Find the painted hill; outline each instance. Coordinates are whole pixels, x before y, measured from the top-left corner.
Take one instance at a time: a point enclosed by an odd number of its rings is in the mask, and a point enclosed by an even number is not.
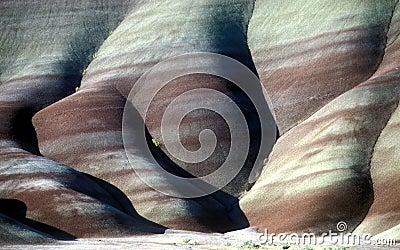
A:
[[[71,239],[83,237],[115,237],[165,232],[165,228],[222,233],[253,226],[273,232],[324,232],[335,229],[339,221],[347,222],[348,232],[366,233],[399,239],[400,209],[397,184],[400,177],[399,139],[400,59],[400,8],[396,0],[374,1],[248,1],[243,0],[135,1],[19,1],[0,1],[0,228],[0,243],[44,243],[59,239]],[[138,81],[157,64],[175,56],[196,52],[217,53],[235,59],[259,77],[261,84],[245,80],[246,84],[255,90],[251,95],[228,79],[210,74],[194,73],[176,78],[159,90],[146,111],[146,102],[158,80],[164,80],[184,67],[196,70],[198,66],[190,62],[161,69],[159,77],[140,85]],[[234,161],[244,158],[239,172],[219,191],[200,197],[173,197],[167,194],[169,189],[192,189],[201,191],[204,186],[193,184],[182,186],[156,173],[159,164],[168,172],[181,177],[201,177],[217,171],[231,152]],[[266,151],[261,151],[262,171],[254,184],[252,176],[265,132],[253,94],[265,98],[262,112],[274,111],[277,128],[270,124],[269,131],[279,130],[277,138],[270,136]],[[136,100],[131,107],[136,125],[146,125],[146,131],[130,131],[132,149],[127,155],[123,129],[124,114],[132,98]],[[183,160],[170,150],[184,148],[191,152],[213,149],[209,156],[199,162]],[[177,118],[164,123],[163,116],[175,104],[173,112],[184,113],[181,120]],[[213,98],[211,92],[193,92],[205,89],[214,90],[230,98]],[[240,127],[228,127],[240,123],[242,116],[249,131],[245,134]],[[193,106],[192,99],[179,97],[191,91],[198,102]],[[234,139],[249,149],[247,153],[235,147]],[[155,184],[155,189],[147,185],[138,171]],[[217,68],[224,64],[218,60],[210,61]],[[235,119],[230,124],[222,114]],[[235,75],[235,70],[227,67],[228,74]],[[265,88],[270,99],[263,95],[261,87]],[[186,114],[185,109],[200,106]],[[220,113],[203,107],[215,107]],[[202,133],[211,129],[214,134]]]

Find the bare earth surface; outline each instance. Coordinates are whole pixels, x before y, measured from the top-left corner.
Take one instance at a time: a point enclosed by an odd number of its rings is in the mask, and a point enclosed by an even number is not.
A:
[[[4,249],[89,249],[147,249],[162,250],[187,249],[234,250],[257,249],[280,250],[289,245],[291,249],[300,250],[302,249],[309,250],[313,249],[318,250],[336,250],[340,248],[336,245],[328,244],[316,246],[311,244],[307,245],[295,245],[285,244],[279,241],[274,245],[263,244],[260,240],[260,234],[251,229],[246,229],[222,234],[215,233],[211,234],[186,231],[168,230],[164,235],[142,236],[137,236],[121,238],[100,238],[80,239],[70,242],[55,242],[50,244],[28,245],[22,245],[4,246]],[[369,250],[383,250],[400,249],[400,247],[392,246],[387,246],[356,245],[340,249],[356,250],[360,250],[364,249]]]

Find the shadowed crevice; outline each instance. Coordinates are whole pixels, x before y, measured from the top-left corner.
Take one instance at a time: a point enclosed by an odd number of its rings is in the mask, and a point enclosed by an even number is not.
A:
[[[128,197],[119,189],[110,183],[98,178],[88,174],[81,172],[79,173],[93,181],[109,194],[114,200],[117,205],[110,203],[108,199],[103,199],[100,197],[93,197],[90,193],[86,193],[79,190],[74,190],[87,195],[101,202],[109,205],[120,211],[133,218],[139,218],[146,225],[152,225],[155,229],[159,228],[158,232],[153,233],[164,233],[167,228],[163,226],[151,221],[146,219],[140,215],[135,209]],[[73,189],[75,188],[70,188]]]
[[[35,109],[28,107],[20,108],[15,111],[12,118],[11,124],[11,137],[18,145],[22,149],[39,156],[40,154],[38,145],[38,141],[35,130],[31,121],[32,118],[35,113]]]
[[[238,199],[235,197],[221,190],[220,190],[208,195],[196,198],[190,198],[182,199],[190,202],[185,203],[187,212],[192,215],[194,219],[198,221],[198,223],[215,232],[223,233],[229,231],[245,228],[249,226],[249,223],[245,215],[238,205]],[[136,108],[129,102],[127,102],[126,107],[129,113],[129,121],[124,121],[130,125],[126,128],[133,137],[131,142],[125,141],[128,150],[133,146],[135,149],[135,154],[143,156],[147,156],[146,150],[136,145],[145,145],[149,148],[150,152],[160,167],[173,175],[188,178],[194,178],[196,177],[179,166],[170,159],[161,148],[154,145],[152,141],[152,138],[144,124],[143,120]],[[198,216],[198,206],[200,206],[202,210],[202,215]],[[210,184],[203,182],[202,185],[207,186],[211,186]],[[143,138],[139,133],[145,133],[145,138]],[[145,126],[145,132],[140,130]],[[140,140],[146,139],[146,142],[140,142]],[[136,146],[131,145],[130,143],[134,143]],[[166,179],[165,182],[171,185]]]
[[[366,218],[375,201],[375,194],[374,190],[375,190],[373,181],[372,176],[370,171],[371,167],[372,157],[373,159],[376,147],[376,146],[384,130],[387,126],[392,117],[399,106],[400,104],[400,99],[398,99],[386,121],[375,141],[373,144],[371,152],[370,157],[368,160],[368,172],[371,183],[371,188],[370,193],[371,199],[370,199],[368,208],[364,214],[361,221],[354,227],[354,230],[358,228]]]
[[[388,34],[391,29],[391,26],[393,19],[394,14],[400,0],[397,0],[397,1],[394,5],[389,18],[387,24],[381,27],[385,32],[381,42],[383,48],[380,54],[381,55],[376,55],[377,59],[378,57],[379,59],[374,70],[366,80],[360,82],[355,88],[359,85],[371,79],[378,71],[385,57],[387,48],[392,44],[388,43],[389,39]],[[371,40],[373,46],[379,47],[380,40],[375,41]],[[375,28],[380,28],[379,26]],[[370,34],[373,35],[373,33]]]

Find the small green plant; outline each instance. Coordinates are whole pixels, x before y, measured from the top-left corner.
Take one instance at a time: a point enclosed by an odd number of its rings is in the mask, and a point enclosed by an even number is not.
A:
[[[185,238],[181,241],[183,241],[183,243],[187,244],[192,240],[189,238]]]
[[[79,86],[75,87],[75,92],[78,92],[79,88]]]
[[[243,243],[240,247],[240,249],[257,249],[261,248],[261,245],[258,244],[253,242],[254,241],[251,240],[247,241],[243,242]]]
[[[84,69],[82,72],[82,76],[86,75],[87,71],[87,69]]]
[[[152,138],[152,143],[157,147],[159,147],[160,143],[161,142],[159,142],[154,138]]]
[[[303,121],[302,120],[298,120],[297,123],[299,126]]]
[[[112,35],[113,33],[113,31],[111,31],[110,30],[109,35]]]
[[[97,55],[95,52],[92,56],[92,59],[94,59],[98,56]]]

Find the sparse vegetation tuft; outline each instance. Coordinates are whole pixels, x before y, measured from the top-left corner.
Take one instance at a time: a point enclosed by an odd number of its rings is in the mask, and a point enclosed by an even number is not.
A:
[[[243,242],[243,243],[240,247],[239,249],[257,249],[261,248],[261,245],[257,243],[255,243],[251,240],[247,241]]]
[[[161,142],[159,142],[154,138],[152,138],[152,143],[157,147],[159,147],[160,143]]]

